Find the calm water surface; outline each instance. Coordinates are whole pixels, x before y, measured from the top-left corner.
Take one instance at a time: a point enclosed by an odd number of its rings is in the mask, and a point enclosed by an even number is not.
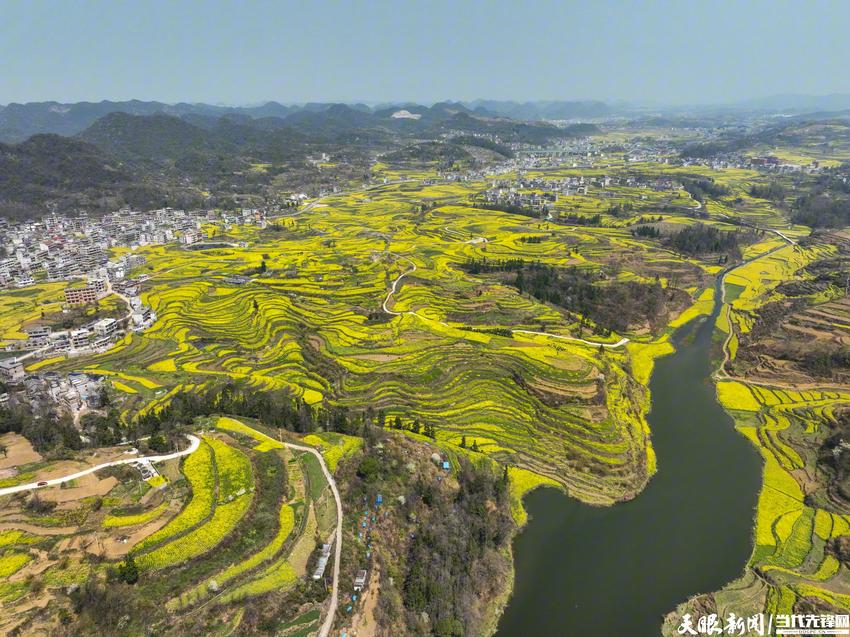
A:
[[[658,472],[635,500],[605,508],[586,506],[552,489],[540,489],[525,498],[531,521],[514,542],[516,577],[513,596],[500,622],[497,637],[584,636],[658,637],[663,616],[694,593],[715,591],[739,575],[751,553],[753,513],[760,485],[761,461],[756,451],[745,438],[734,431],[732,421],[716,401],[709,358],[712,327],[722,304],[718,302],[709,321],[681,328],[676,337],[677,353],[658,360],[650,383],[652,406],[648,419],[658,460]]]

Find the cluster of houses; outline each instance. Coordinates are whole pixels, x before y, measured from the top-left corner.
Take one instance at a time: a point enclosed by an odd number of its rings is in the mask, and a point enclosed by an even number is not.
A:
[[[818,174],[824,171],[825,167],[816,159],[807,164],[802,164],[784,160],[773,155],[758,155],[754,156],[735,153],[723,154],[707,158],[688,158],[682,161],[684,166],[707,166],[715,170],[732,169],[747,169],[779,174],[792,174],[796,173],[809,174]]]
[[[109,261],[109,249],[116,247],[134,248],[151,244],[183,243],[192,244],[203,239],[202,226],[212,222],[226,230],[235,225],[265,225],[269,209],[244,208],[234,211],[202,210],[187,211],[163,208],[145,212],[123,209],[101,217],[84,214],[65,216],[50,214],[38,220],[13,221],[0,217],[0,289],[11,287],[23,288],[44,281],[69,281],[64,293],[63,312],[68,313],[97,303],[113,292],[128,306],[122,316],[115,317],[96,312],[88,322],[79,325],[79,312],[70,329],[58,329],[55,321],[40,319],[24,325],[25,339],[9,342],[5,348],[7,357],[0,359],[0,380],[7,389],[0,397],[0,406],[19,401],[49,401],[73,413],[85,406],[96,406],[102,379],[89,374],[27,373],[27,360],[105,351],[129,330],[144,330],[156,320],[156,314],[140,300],[140,288],[147,275],[139,271],[146,263],[145,256],[131,252]],[[300,203],[306,195],[287,203],[287,208]]]
[[[657,191],[672,191],[681,190],[683,185],[670,178],[666,177],[631,175],[604,175],[591,177],[573,176],[560,179],[534,178],[525,177],[521,171],[517,178],[492,180],[489,188],[480,194],[488,204],[520,207],[540,213],[551,213],[561,196],[588,195],[590,187],[599,189],[594,194],[598,196],[615,196],[615,192],[607,192],[603,189],[618,186],[639,189],[651,189]]]
[[[128,329],[139,331],[146,329],[156,320],[156,315],[151,308],[143,303],[138,295],[125,296],[128,306],[126,315],[118,319],[110,317],[96,318],[74,329],[54,330],[51,326],[37,321],[23,329],[27,336],[26,341],[7,345],[6,351],[23,350],[30,350],[30,355],[39,358],[64,354],[75,355],[75,354],[105,351]],[[96,302],[101,296],[94,295],[91,300],[78,300],[76,294],[69,299],[69,293],[90,289],[86,288],[70,288],[65,291],[67,305],[72,306]],[[128,288],[137,294],[138,287]]]
[[[508,187],[504,188],[492,188],[484,191],[483,196],[485,201],[489,204],[503,206],[515,206],[538,212],[552,212],[558,199],[558,192],[544,192],[536,190],[526,190],[516,187]]]
[[[748,157],[749,163],[749,167],[753,169],[783,173],[797,173],[816,174],[822,171],[821,163],[817,160],[813,160],[806,165],[782,160],[776,156],[768,155],[766,156],[758,156]]]
[[[142,330],[150,326],[157,318],[150,307],[142,303],[140,296],[140,279],[125,279],[125,271],[144,265],[146,259],[141,255],[128,254],[89,273],[82,284],[73,284],[64,290],[65,310],[69,310],[97,303],[112,292],[121,296],[128,306],[126,314],[118,319],[110,317],[96,318],[72,329],[54,330],[48,322],[37,320],[25,326],[23,330],[27,335],[27,340],[10,343],[6,347],[6,351],[29,350],[29,356],[39,357],[90,352],[105,351],[127,329]]]
[[[575,176],[558,179],[528,178],[521,173],[517,179],[502,179],[492,180],[490,191],[538,191],[550,193],[557,195],[561,194],[566,195],[587,194],[588,185],[592,183],[583,176]]]
[[[40,404],[56,406],[59,410],[72,414],[78,413],[82,408],[95,409],[100,406],[104,379],[98,375],[83,373],[71,373],[65,374],[53,372],[26,374],[20,361],[13,359],[0,360],[0,378],[5,386],[5,391],[0,394],[0,407],[7,407],[13,404]]]
[[[201,229],[204,224],[215,223],[228,229],[234,225],[266,225],[268,209],[244,208],[235,211],[201,210],[190,211],[163,208],[146,212],[124,209],[100,217],[86,214],[72,216],[48,215],[41,219],[15,222],[0,217],[0,287],[25,287],[41,280],[68,280],[84,276],[97,268],[108,267],[113,270],[128,270],[138,265],[132,262],[134,255],[128,255],[128,262],[109,264],[108,249],[121,246],[133,248],[148,245],[174,243],[192,244],[201,240],[204,236]]]

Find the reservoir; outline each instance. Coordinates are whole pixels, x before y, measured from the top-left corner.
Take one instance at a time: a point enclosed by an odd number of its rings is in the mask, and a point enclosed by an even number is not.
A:
[[[711,376],[710,348],[714,322],[722,307],[720,296],[722,281],[718,279],[712,316],[701,323],[693,322],[679,329],[674,338],[677,352],[657,361],[650,383],[652,404],[648,419],[658,460],[658,472],[634,500],[605,508],[585,505],[551,488],[534,491],[524,500],[531,520],[514,541],[515,579],[513,595],[498,626],[497,637],[586,637],[590,636],[657,637],[665,614],[694,594],[715,591],[740,575],[751,553],[754,511],[761,482],[761,460],[755,448],[733,428],[733,422],[717,402]]]

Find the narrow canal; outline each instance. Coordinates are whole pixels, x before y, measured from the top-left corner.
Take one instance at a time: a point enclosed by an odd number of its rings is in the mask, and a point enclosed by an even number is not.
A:
[[[525,498],[531,521],[514,542],[516,577],[513,596],[498,626],[497,637],[591,637],[658,637],[663,616],[693,594],[715,591],[741,574],[752,548],[753,513],[760,484],[761,461],[754,447],[733,429],[733,422],[716,401],[710,358],[712,328],[722,305],[718,279],[715,307],[708,320],[683,326],[674,337],[677,353],[658,360],[650,382],[652,405],[648,418],[658,459],[658,472],[635,500],[605,508],[587,506],[552,489],[540,489]]]

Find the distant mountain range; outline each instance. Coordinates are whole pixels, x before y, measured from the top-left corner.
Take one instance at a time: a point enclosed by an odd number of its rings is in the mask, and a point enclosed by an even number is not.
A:
[[[8,143],[20,142],[35,134],[52,133],[68,136],[79,134],[99,119],[109,114],[151,115],[160,114],[181,118],[196,126],[211,128],[215,121],[225,116],[236,120],[283,120],[294,129],[320,129],[340,131],[345,129],[373,127],[377,121],[391,119],[393,114],[403,109],[414,117],[396,119],[393,123],[398,131],[413,131],[460,113],[479,118],[508,118],[521,121],[598,120],[613,117],[691,113],[696,114],[739,113],[743,111],[771,114],[835,113],[850,110],[850,94],[837,94],[818,96],[787,94],[720,104],[673,106],[651,106],[625,102],[608,103],[601,101],[518,101],[477,100],[466,102],[441,102],[429,106],[402,102],[370,106],[362,103],[348,104],[314,103],[286,105],[273,101],[260,105],[238,107],[192,103],[167,104],[162,102],[137,100],[67,103],[52,102],[14,103],[0,107],[0,141]],[[280,122],[267,122],[268,128],[280,128]]]
[[[52,133],[68,136],[79,134],[104,116],[116,113],[140,116],[166,115],[185,119],[195,125],[212,126],[216,120],[226,116],[236,119],[261,120],[271,118],[279,120],[290,118],[289,124],[296,128],[316,129],[336,124],[336,128],[369,127],[374,117],[388,116],[397,109],[387,109],[374,113],[370,107],[360,104],[347,105],[310,103],[298,106],[287,106],[274,102],[252,107],[230,107],[188,103],[170,104],[132,100],[121,102],[102,101],[97,103],[83,102],[68,104],[45,102],[18,104],[14,103],[0,108],[0,141],[11,143],[20,142],[35,134]],[[450,115],[461,110],[470,110],[461,105],[437,104],[431,107],[420,107],[426,121],[434,121],[433,115]],[[280,127],[272,123],[271,127]]]
[[[821,96],[817,96],[794,94],[785,94],[747,100],[735,103],[735,106],[756,110],[780,112],[784,111],[796,113],[802,113],[833,112],[850,110],[850,94],[833,94]]]
[[[521,103],[510,101],[477,100],[466,105],[477,112],[491,113],[522,120],[556,120],[589,119],[603,118],[616,112],[615,108],[601,101],[533,101]]]
[[[600,131],[593,123],[563,123],[619,117],[635,118],[635,125],[694,127],[720,126],[750,113],[777,115],[776,126],[822,119],[850,119],[850,95],[809,96],[785,95],[722,106],[680,107],[665,113],[635,106],[589,101],[507,101],[441,102],[428,106],[412,103],[376,105],[311,103],[290,106],[274,102],[247,107],[136,101],[62,104],[58,101],[0,106],[0,214],[26,215],[50,205],[60,209],[112,209],[124,203],[143,206],[168,202],[178,205],[201,205],[209,194],[245,193],[260,196],[276,176],[297,175],[291,183],[303,183],[302,177],[322,179],[306,159],[321,152],[342,157],[340,165],[351,171],[368,171],[369,159],[379,155],[398,161],[454,161],[492,153],[508,156],[510,142],[545,144],[557,139],[590,135]],[[273,170],[255,170],[256,165],[269,165]],[[741,144],[741,140],[730,138],[728,144]],[[712,150],[694,148],[693,153]]]
[[[444,102],[430,106],[412,105],[373,108],[359,104],[313,104],[291,107],[275,103],[243,108],[133,101],[72,104],[46,103],[8,106],[0,110],[0,143],[0,167],[0,214],[20,216],[51,206],[57,209],[114,209],[125,203],[141,206],[161,205],[166,202],[183,206],[202,205],[209,192],[227,197],[234,192],[259,196],[277,175],[284,173],[322,179],[306,160],[309,155],[327,153],[343,157],[346,170],[368,170],[371,157],[412,148],[397,155],[397,160],[438,161],[471,160],[474,155],[463,149],[474,146],[476,158],[488,152],[507,156],[510,151],[480,135],[494,136],[505,142],[546,143],[554,139],[583,136],[599,131],[594,125],[557,126],[545,121],[521,121],[488,111],[482,104],[474,109],[459,103]],[[273,167],[272,171],[255,169],[257,165]]]
[[[411,105],[404,108],[368,109],[340,104],[328,105],[322,109],[304,108],[291,112],[284,117],[251,115],[233,112],[222,115],[194,112],[179,116],[164,113],[144,114],[112,112],[96,120],[76,135],[125,162],[178,160],[189,154],[232,154],[267,162],[286,162],[313,150],[337,150],[342,146],[352,146],[364,149],[390,149],[407,140],[437,139],[456,134],[493,134],[506,141],[544,143],[552,139],[581,136],[598,132],[594,126],[580,125],[560,127],[544,122],[526,122],[472,112],[461,104],[442,103],[427,107]]]
[[[71,136],[81,132],[100,118],[111,113],[123,113],[137,115],[167,114],[176,116],[197,115],[216,118],[228,114],[243,114],[253,117],[285,117],[292,112],[292,108],[273,102],[256,107],[225,107],[202,104],[170,104],[133,100],[120,102],[103,101],[98,103],[82,102],[67,104],[56,102],[38,102],[22,104],[12,103],[0,109],[0,141],[16,143],[38,133],[52,133]]]
[[[20,142],[35,134],[48,133],[71,136],[81,133],[103,117],[117,113],[138,116],[164,115],[182,119],[196,127],[212,129],[220,119],[226,117],[231,121],[271,130],[285,126],[310,134],[323,135],[328,139],[350,130],[384,128],[396,133],[416,133],[433,134],[438,129],[455,125],[466,132],[494,128],[493,124],[471,126],[475,119],[508,119],[528,121],[557,120],[606,116],[610,109],[600,102],[513,102],[479,101],[466,104],[458,102],[442,102],[427,106],[415,104],[393,104],[373,108],[363,104],[329,104],[311,103],[290,107],[276,102],[250,107],[232,107],[184,103],[170,104],[132,100],[123,102],[74,103],[44,102],[0,106],[0,141],[8,143]]]

